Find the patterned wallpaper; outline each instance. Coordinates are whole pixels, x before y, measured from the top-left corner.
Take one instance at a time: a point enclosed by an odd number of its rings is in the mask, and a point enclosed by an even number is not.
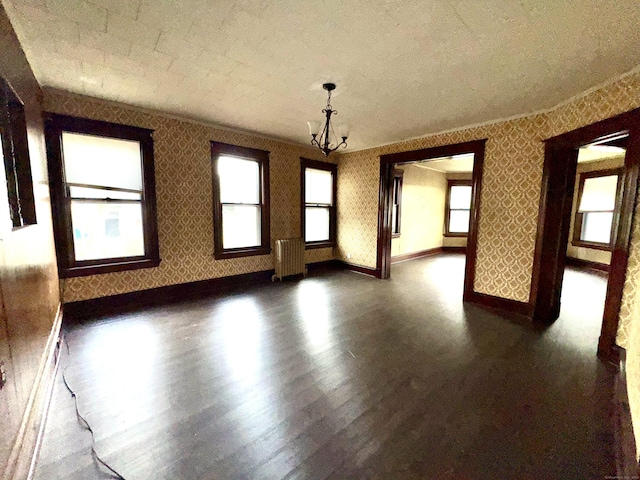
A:
[[[601,88],[593,90],[580,97],[557,108],[550,115],[549,130],[548,135],[552,136],[581,127],[635,108],[640,107],[640,70],[636,70]],[[630,325],[632,321],[632,309],[640,284],[640,217],[638,207],[639,196],[636,201],[636,207],[629,260],[620,315],[620,323],[617,338],[617,344],[627,349],[630,345],[628,341]],[[637,316],[634,321],[640,321]]]
[[[312,149],[159,115],[144,112],[115,104],[52,90],[45,90],[45,110],[53,112],[155,129],[154,141],[159,239],[162,264],[157,268],[112,273],[67,279],[63,283],[63,300],[69,302],[174,284],[273,269],[273,256],[257,256],[217,261],[213,259],[211,163],[209,144],[212,140],[270,151],[271,225],[272,244],[277,238],[300,237],[300,156],[324,161],[321,152]],[[333,258],[333,249],[307,250],[307,262],[316,262]]]
[[[376,267],[377,212],[379,183],[379,155],[488,138],[486,150],[479,228],[477,265],[475,291],[526,302],[529,296],[543,159],[542,128],[545,116],[538,116],[436,135],[339,156],[339,175],[338,202],[342,221],[338,223],[339,258],[370,267]],[[350,261],[345,255],[354,252]]]

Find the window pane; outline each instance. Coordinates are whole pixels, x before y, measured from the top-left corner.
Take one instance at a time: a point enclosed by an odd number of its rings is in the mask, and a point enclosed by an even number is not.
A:
[[[450,194],[450,200],[449,209],[470,209],[472,186],[467,186],[455,185],[451,187]]]
[[[305,242],[325,241],[330,239],[330,215],[328,207],[305,207]]]
[[[450,211],[449,226],[449,232],[456,233],[468,233],[470,216],[469,210],[456,210]]]
[[[83,198],[104,199],[109,198],[113,199],[136,200],[141,200],[141,194],[137,193],[99,189],[83,187],[74,187],[69,187],[70,195],[73,198]]]
[[[611,239],[611,232],[613,217],[613,212],[592,212],[590,213],[584,213],[583,220],[581,240],[591,242],[604,243],[609,244]]]
[[[259,204],[260,183],[259,162],[227,156],[220,156],[218,160],[218,171],[220,179],[220,199],[221,203],[234,203]]]
[[[590,211],[613,211],[615,207],[615,200],[618,176],[616,175],[609,175],[611,176],[589,178],[585,179],[583,189],[579,211],[583,212]]]
[[[222,217],[223,249],[261,246],[261,208],[258,206],[234,205],[222,205]]]
[[[76,261],[110,258],[144,256],[144,243],[142,219],[142,206],[138,203],[130,203],[124,204],[81,202],[71,200],[71,210],[75,257]]]
[[[73,133],[62,132],[62,140],[64,164],[66,182],[129,189],[142,190],[141,148],[140,142]]]
[[[331,205],[333,196],[333,187],[332,172],[321,170],[306,168],[305,171],[305,203],[312,204],[322,204]]]

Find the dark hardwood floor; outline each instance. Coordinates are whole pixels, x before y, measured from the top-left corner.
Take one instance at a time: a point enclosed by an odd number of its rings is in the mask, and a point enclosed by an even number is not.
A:
[[[602,479],[615,473],[610,409],[615,370],[595,358],[607,279],[570,269],[566,272],[561,319],[545,330],[461,303],[465,257],[449,254],[393,265],[391,281],[382,281],[348,271],[318,273],[306,279],[247,288],[225,297],[202,299],[104,318],[67,329],[71,355],[63,354],[60,372],[66,365],[69,384],[78,392],[80,408],[96,431],[97,451],[127,479],[340,479],[351,478],[408,479]],[[77,423],[71,398],[58,377],[35,479],[113,479],[96,468],[90,454],[90,435]]]

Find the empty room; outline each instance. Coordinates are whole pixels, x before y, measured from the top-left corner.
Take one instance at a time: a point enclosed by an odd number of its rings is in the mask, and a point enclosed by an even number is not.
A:
[[[0,0],[0,385],[0,469],[4,480],[103,479],[579,479],[638,478],[640,447],[640,157],[640,6],[637,2],[498,0],[290,2],[235,0]]]

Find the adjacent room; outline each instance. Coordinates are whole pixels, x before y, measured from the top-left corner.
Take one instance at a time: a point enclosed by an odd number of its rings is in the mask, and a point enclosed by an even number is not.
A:
[[[476,478],[571,479],[638,478],[640,447],[640,215],[636,213],[640,192],[640,5],[626,1],[573,0],[549,2],[495,0],[304,2],[233,0],[0,0],[0,419],[0,468],[3,479],[465,479]]]

